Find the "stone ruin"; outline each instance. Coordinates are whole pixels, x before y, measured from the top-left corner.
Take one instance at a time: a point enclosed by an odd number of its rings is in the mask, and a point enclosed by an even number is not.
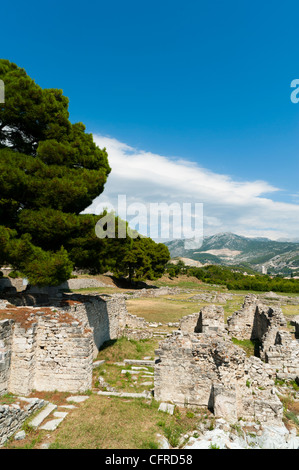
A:
[[[154,394],[157,401],[169,402],[182,406],[205,407],[212,411],[215,415],[234,422],[239,418],[270,423],[280,423],[283,416],[283,405],[275,393],[275,378],[294,379],[299,378],[299,343],[285,330],[286,322],[280,309],[268,308],[261,304],[257,297],[251,295],[246,297],[241,310],[233,314],[227,321],[227,325],[224,324],[224,309],[220,306],[211,306],[203,307],[200,312],[184,317],[181,321],[179,330],[174,332],[171,337],[161,342],[156,353],[158,357],[155,367],[155,385]],[[243,349],[232,342],[233,338],[255,340],[258,346],[256,355],[248,357]]]
[[[227,320],[229,335],[239,340],[246,339],[250,339],[255,342],[257,346],[256,355],[261,358],[264,362],[275,368],[277,378],[285,380],[286,379],[296,380],[299,375],[299,347],[296,322],[293,322],[295,326],[295,339],[287,329],[287,322],[280,307],[267,307],[255,295],[247,295],[245,299],[242,309],[236,312],[230,317]]]
[[[138,334],[147,336],[142,329],[143,319],[129,314],[126,307],[125,300],[113,295],[85,295],[73,294],[50,298],[46,294],[32,295],[22,293],[17,295],[12,295],[9,301],[0,298],[0,396],[7,393],[28,396],[33,390],[40,391],[54,391],[81,392],[90,389],[92,385],[92,379],[93,361],[104,342],[125,336],[139,338]]]
[[[299,366],[298,323],[294,322],[296,330],[295,340],[286,328],[286,320],[278,306],[266,307],[259,298],[252,295],[246,297],[242,308],[224,322],[224,311],[222,306],[209,305],[202,308],[199,312],[182,318],[178,329],[161,342],[156,354],[154,395],[156,400],[185,406],[208,407],[215,415],[234,421],[240,417],[267,422],[282,420],[282,405],[275,392],[274,384],[276,378],[297,380],[299,376]],[[25,291],[5,296],[0,302],[0,396],[7,393],[28,396],[34,391],[65,391],[73,393],[85,391],[92,387],[93,362],[101,346],[107,341],[125,336],[129,338],[140,339],[151,337],[150,325],[143,318],[128,314],[124,295],[89,295],[53,293],[49,292],[29,293]],[[248,357],[243,349],[233,343],[232,338],[253,340],[256,345],[255,356]]]

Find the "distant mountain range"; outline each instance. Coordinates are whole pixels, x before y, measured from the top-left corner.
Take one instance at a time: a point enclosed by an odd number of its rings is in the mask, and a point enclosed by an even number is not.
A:
[[[269,274],[274,274],[291,275],[289,274],[299,275],[299,242],[285,240],[275,241],[265,238],[249,238],[230,233],[219,233],[212,236],[204,237],[203,243],[200,248],[189,248],[183,239],[174,240],[164,243],[168,247],[172,258],[178,258],[178,257],[195,260],[203,264],[216,264],[230,266],[239,266],[251,269],[255,271],[262,272],[262,266],[264,266]]]

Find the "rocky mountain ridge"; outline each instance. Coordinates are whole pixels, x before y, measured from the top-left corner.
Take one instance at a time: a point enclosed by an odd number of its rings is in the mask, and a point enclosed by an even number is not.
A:
[[[169,250],[172,258],[181,257],[197,261],[203,264],[214,264],[230,266],[241,266],[246,267],[258,272],[262,272],[262,266],[266,269],[269,274],[281,274],[287,276],[294,275],[299,275],[299,243],[291,241],[276,241],[261,237],[253,238],[246,237],[230,233],[219,233],[212,236],[204,237],[202,246],[190,248],[190,240],[177,239],[169,241],[165,243]]]

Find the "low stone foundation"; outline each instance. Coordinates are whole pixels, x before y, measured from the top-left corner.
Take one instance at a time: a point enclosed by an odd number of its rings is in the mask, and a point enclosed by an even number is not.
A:
[[[203,307],[199,312],[184,317],[180,322],[179,330],[161,343],[156,353],[158,357],[155,367],[155,398],[164,402],[168,401],[183,406],[208,407],[217,417],[223,417],[229,421],[235,421],[239,418],[264,422],[280,423],[283,415],[282,404],[276,395],[274,386],[276,378],[299,380],[299,344],[286,329],[287,323],[280,308],[276,307],[265,307],[255,295],[246,296],[242,309],[234,313],[227,321],[227,327],[224,323],[224,313],[222,307],[212,306]],[[243,349],[232,342],[232,337],[242,340],[247,339],[257,340],[259,347],[255,355],[248,357]]]
[[[191,314],[182,318],[179,325],[179,329],[184,333],[207,333],[212,331],[219,332],[224,331],[224,311],[223,307],[219,306],[212,305],[210,306],[204,306],[199,312]]]
[[[28,418],[36,411],[41,408],[45,405],[45,401],[36,398],[28,399],[20,397],[17,402],[12,405],[0,405],[0,447],[17,431],[18,431],[26,420]]]
[[[230,338],[217,333],[213,335],[204,333],[194,334],[175,334],[170,338],[160,343],[160,347],[156,352],[159,359],[155,366],[155,386],[154,395],[158,401],[169,402],[184,406],[207,407],[218,417],[222,417],[230,421],[235,421],[241,417],[250,420],[258,420],[262,422],[281,422],[283,409],[280,401],[272,392],[276,371],[256,357],[247,358],[245,352],[240,348],[232,344]]]

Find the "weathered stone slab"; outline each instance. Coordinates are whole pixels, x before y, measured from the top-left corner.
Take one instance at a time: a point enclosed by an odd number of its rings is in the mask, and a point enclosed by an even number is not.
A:
[[[121,374],[125,374],[128,373],[133,375],[138,374],[142,371],[129,370],[125,370],[125,369],[121,371]]]
[[[25,431],[23,430],[18,432],[17,432],[14,437],[15,440],[21,440],[25,439],[26,435]]]
[[[60,405],[60,408],[72,409],[76,409],[77,407],[73,405]]]
[[[40,425],[40,429],[44,430],[53,431],[54,431],[63,420],[65,418],[57,418],[59,419],[54,419],[48,422],[41,426]]]
[[[109,396],[114,396],[128,398],[147,398],[151,397],[151,393],[147,391],[144,391],[140,393],[122,392],[112,392],[101,391],[97,392],[98,395]]]
[[[159,411],[165,412],[170,414],[173,415],[174,411],[174,406],[173,404],[165,403],[161,403],[158,410]]]
[[[53,413],[53,416],[55,416],[55,418],[62,418],[64,419],[68,414],[68,412],[61,412],[57,411]]]
[[[68,401],[79,403],[83,402],[89,398],[89,396],[77,395],[79,396],[71,396],[66,399]]]
[[[105,363],[105,360],[100,360],[93,362],[93,368],[95,368]]]
[[[45,419],[49,416],[49,414],[57,408],[57,405],[50,403],[48,403],[44,409],[31,421],[30,421],[29,425],[34,428],[35,428],[39,427],[44,420]]]
[[[125,359],[124,362],[125,364],[134,365],[140,365],[149,366],[153,367],[155,364],[155,360],[148,360],[142,359],[144,360],[130,359]]]

